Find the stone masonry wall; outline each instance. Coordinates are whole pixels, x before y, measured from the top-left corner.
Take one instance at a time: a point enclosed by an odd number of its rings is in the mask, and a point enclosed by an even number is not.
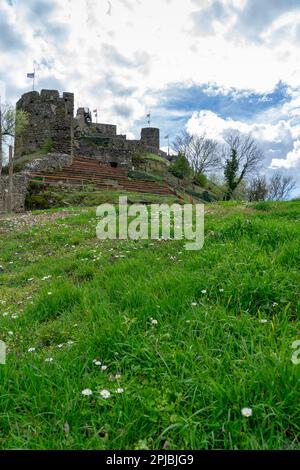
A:
[[[63,93],[62,98],[57,90],[42,90],[41,93],[35,91],[24,94],[17,103],[16,107],[27,112],[29,116],[29,124],[21,135],[15,139],[15,155],[16,157],[33,152],[41,147],[46,139],[51,139],[53,143],[53,150],[64,153],[71,153],[72,148],[73,132],[74,93]]]
[[[48,153],[48,154],[29,163],[25,165],[24,171],[27,172],[41,171],[46,170],[50,172],[53,170],[56,170],[65,166],[68,166],[72,164],[73,159],[70,154],[52,153]]]
[[[28,178],[25,174],[17,174],[13,176],[13,184],[12,211],[17,212],[25,212],[25,200],[27,192]],[[8,191],[9,183],[8,176],[2,176],[0,179],[0,212],[4,212],[8,210],[9,204],[8,195]]]
[[[144,145],[149,148],[151,148],[155,151],[158,151],[160,147],[160,132],[159,128],[148,127],[146,128],[142,128],[141,131],[141,140]]]

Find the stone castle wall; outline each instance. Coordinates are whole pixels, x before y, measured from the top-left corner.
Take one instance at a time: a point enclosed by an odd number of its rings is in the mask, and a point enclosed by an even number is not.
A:
[[[29,123],[22,135],[16,138],[15,145],[15,156],[18,157],[25,154],[29,154],[41,148],[47,139],[51,139],[53,143],[53,150],[62,153],[71,153],[72,149],[73,129],[74,101],[74,95],[71,93],[64,93],[60,96],[58,90],[42,90],[41,93],[35,91],[24,94],[17,103],[16,107],[27,112],[29,117]]]
[[[50,172],[68,166],[72,164],[73,160],[72,156],[69,154],[52,153],[48,153],[48,154],[40,158],[36,159],[31,162],[27,163],[24,168],[24,172],[29,172],[42,171],[46,170]]]
[[[28,178],[25,174],[14,174],[13,177],[12,205],[12,211],[17,212],[25,212],[25,200],[27,192]],[[8,210],[9,206],[9,195],[8,191],[9,185],[9,180],[8,176],[2,176],[0,179],[0,212],[4,212]]]

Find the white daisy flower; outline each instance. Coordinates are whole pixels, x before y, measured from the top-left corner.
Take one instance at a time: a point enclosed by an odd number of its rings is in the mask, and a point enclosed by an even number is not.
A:
[[[109,396],[111,396],[109,391],[105,389],[101,391],[100,394],[103,398],[107,399],[111,397]]]
[[[266,319],[260,319],[260,323],[264,324],[268,322],[268,320]]]
[[[33,347],[32,347],[28,349],[28,352],[33,352],[37,349]]]
[[[81,391],[82,395],[87,396],[88,396],[92,395],[92,390],[88,388]]]
[[[101,366],[102,363],[100,363],[102,362],[96,359],[94,359],[93,362],[96,366]]]
[[[242,408],[241,412],[244,417],[248,417],[252,416],[252,409],[247,407],[243,408]]]
[[[122,388],[117,388],[116,390],[116,394],[117,393],[119,394],[124,393],[124,389]]]
[[[48,358],[47,359],[46,357],[45,362],[50,362],[48,363],[53,362],[53,358],[51,357]]]
[[[197,302],[193,302],[192,301],[191,306],[197,306]]]
[[[121,378],[121,373],[117,373],[115,376],[115,380],[116,378],[117,380]]]
[[[108,366],[104,365],[102,365],[101,368],[104,372],[106,370]]]
[[[208,290],[205,289],[201,290],[202,295],[203,294],[206,294],[208,292],[206,291]]]
[[[157,325],[158,323],[159,322],[155,319],[151,319],[151,324],[153,325]]]

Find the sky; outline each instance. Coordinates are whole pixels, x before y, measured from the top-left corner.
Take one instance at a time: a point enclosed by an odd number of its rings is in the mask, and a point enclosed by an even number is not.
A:
[[[167,146],[165,136],[169,134],[171,142],[182,130],[197,134],[205,131],[207,136],[216,139],[221,143],[227,130],[238,130],[245,134],[251,133],[264,151],[264,166],[269,177],[277,171],[293,176],[298,184],[295,194],[300,196],[300,0],[50,0],[0,0],[0,90],[7,102],[13,103],[25,92],[30,91],[33,82],[25,76],[36,68],[36,89],[56,89],[75,93],[75,106],[88,106],[92,109],[98,108],[99,121],[117,124],[120,133],[127,133],[128,138],[139,138],[140,128],[147,125],[146,113],[151,112],[151,125],[161,128],[161,147]]]

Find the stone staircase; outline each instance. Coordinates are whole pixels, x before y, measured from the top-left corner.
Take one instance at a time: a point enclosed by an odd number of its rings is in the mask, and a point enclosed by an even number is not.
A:
[[[31,180],[38,180],[50,185],[60,183],[60,182],[74,185],[95,184],[95,189],[104,190],[122,190],[135,192],[150,193],[163,195],[174,194],[174,192],[168,185],[155,182],[140,180],[132,180],[128,178],[126,169],[120,168],[114,168],[104,165],[89,157],[75,156],[72,164],[52,172],[44,170],[30,172],[29,176]]]

